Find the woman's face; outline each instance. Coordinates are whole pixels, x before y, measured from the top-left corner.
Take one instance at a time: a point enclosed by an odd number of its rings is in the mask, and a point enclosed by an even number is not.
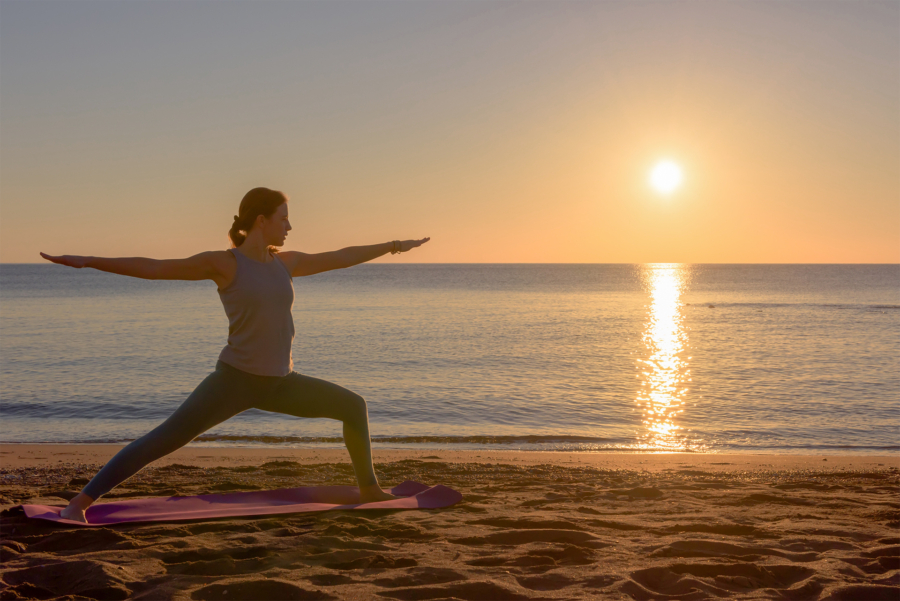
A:
[[[266,244],[279,247],[284,245],[287,234],[292,228],[288,218],[288,204],[283,202],[269,218],[262,216],[261,223],[257,222],[262,228],[263,237]]]

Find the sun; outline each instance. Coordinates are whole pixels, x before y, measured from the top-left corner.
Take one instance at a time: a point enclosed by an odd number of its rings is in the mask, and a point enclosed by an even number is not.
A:
[[[682,173],[681,169],[677,164],[670,160],[663,160],[656,164],[650,175],[650,185],[659,192],[666,194],[670,193],[680,186],[682,179]]]

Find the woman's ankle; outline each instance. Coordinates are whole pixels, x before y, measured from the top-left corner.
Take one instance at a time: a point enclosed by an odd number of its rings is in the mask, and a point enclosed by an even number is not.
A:
[[[87,509],[95,500],[86,494],[81,492],[69,501],[69,505],[77,508],[83,511]]]

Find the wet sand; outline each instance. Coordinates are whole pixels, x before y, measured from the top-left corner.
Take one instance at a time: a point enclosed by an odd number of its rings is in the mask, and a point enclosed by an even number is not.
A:
[[[138,524],[83,529],[28,519],[15,506],[24,503],[63,505],[121,446],[111,445],[0,445],[0,599],[469,599],[695,599],[718,598],[818,599],[900,599],[900,457],[844,456],[541,453],[508,451],[373,450],[377,474],[384,489],[407,480],[450,486],[463,494],[463,502],[443,510],[343,511],[205,521]],[[186,447],[144,469],[99,501],[136,497],[181,495],[315,485],[356,484],[346,449],[270,449]]]

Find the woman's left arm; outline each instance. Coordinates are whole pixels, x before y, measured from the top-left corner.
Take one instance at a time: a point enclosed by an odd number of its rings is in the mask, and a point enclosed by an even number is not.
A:
[[[339,250],[313,254],[309,254],[296,251],[286,251],[278,253],[289,269],[293,277],[300,277],[337,269],[348,268],[374,259],[392,251],[395,247],[393,242],[372,245],[347,247]],[[400,241],[399,252],[406,252],[429,241],[430,236],[419,240],[410,240]]]

